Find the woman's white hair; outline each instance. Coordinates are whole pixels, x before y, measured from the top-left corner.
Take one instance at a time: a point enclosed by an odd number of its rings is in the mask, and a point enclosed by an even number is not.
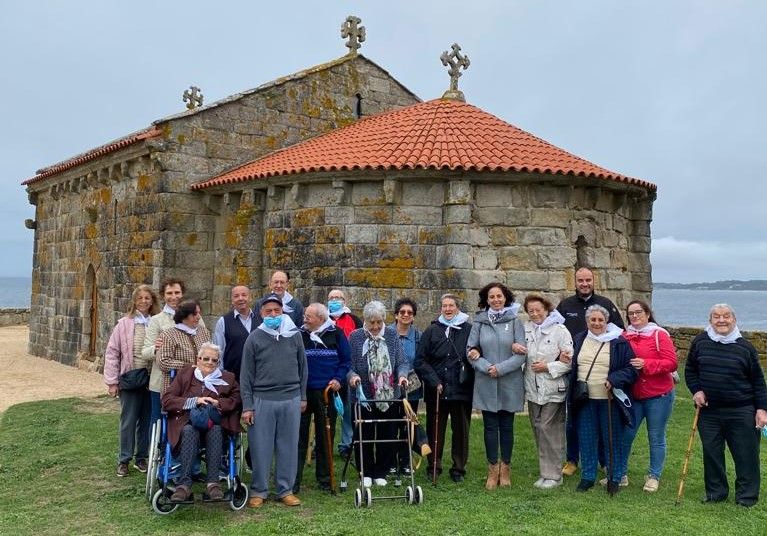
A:
[[[379,301],[373,300],[366,304],[363,309],[363,318],[365,321],[374,320],[385,320],[386,316],[386,308],[383,303]]]
[[[604,316],[605,322],[609,322],[610,315],[607,309],[597,304],[595,304],[588,307],[585,314],[587,320],[593,313],[598,312]]]
[[[728,310],[731,314],[733,318],[736,318],[736,314],[733,308],[733,307],[728,304],[724,303],[720,303],[718,304],[714,304],[711,308],[709,314],[709,319],[711,318],[713,314],[716,309],[724,309]]]
[[[210,342],[204,342],[200,347],[197,356],[198,358],[202,357],[205,350],[209,349],[215,351],[217,355],[217,357],[221,358],[221,350],[220,346]]]

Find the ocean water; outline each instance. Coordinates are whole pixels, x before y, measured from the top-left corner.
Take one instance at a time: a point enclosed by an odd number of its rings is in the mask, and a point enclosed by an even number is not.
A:
[[[653,307],[657,321],[662,324],[694,327],[707,325],[708,315],[711,306],[716,303],[728,303],[735,309],[739,327],[745,330],[758,330],[767,331],[767,291],[694,290],[672,289],[656,289],[653,294]],[[31,289],[31,278],[0,277],[0,308],[29,308]]]
[[[0,308],[29,308],[30,304],[31,288],[31,278],[17,277],[0,277]]]

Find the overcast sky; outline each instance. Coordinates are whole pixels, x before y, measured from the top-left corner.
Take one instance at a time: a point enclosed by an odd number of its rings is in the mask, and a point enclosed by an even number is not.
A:
[[[764,217],[767,186],[762,176],[767,167],[766,107],[767,1],[586,0],[410,1],[176,2],[99,0],[75,2],[30,0],[4,3],[0,27],[0,100],[3,107],[0,137],[0,245],[6,260],[0,266],[0,276],[30,275],[33,232],[24,228],[23,219],[35,217],[20,181],[35,175],[36,170],[151,124],[153,120],[184,110],[180,94],[192,83],[202,88],[207,103],[347,53],[338,31],[347,14],[360,15],[368,35],[361,51],[426,101],[441,96],[449,82],[438,56],[457,41],[471,60],[471,66],[459,83],[469,102],[517,126],[610,170],[655,182],[659,186],[652,227],[654,280],[683,282],[764,278],[767,252]]]

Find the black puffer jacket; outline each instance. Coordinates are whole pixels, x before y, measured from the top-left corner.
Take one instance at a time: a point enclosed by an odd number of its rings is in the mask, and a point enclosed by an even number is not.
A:
[[[422,334],[416,353],[414,368],[419,377],[425,384],[427,389],[433,393],[437,385],[442,384],[443,388],[442,399],[472,401],[474,372],[466,360],[466,351],[467,343],[471,329],[471,322],[466,322],[460,325],[460,329],[450,329],[450,340],[445,335],[446,326],[435,320]],[[458,381],[462,361],[464,362],[468,375],[468,380],[462,384]]]

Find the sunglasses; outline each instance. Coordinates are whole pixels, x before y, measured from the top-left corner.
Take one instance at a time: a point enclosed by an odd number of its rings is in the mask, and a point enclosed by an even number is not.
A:
[[[414,312],[409,310],[399,310],[397,314],[405,316],[414,315]]]
[[[204,363],[218,364],[219,362],[219,358],[201,357],[200,360]]]

